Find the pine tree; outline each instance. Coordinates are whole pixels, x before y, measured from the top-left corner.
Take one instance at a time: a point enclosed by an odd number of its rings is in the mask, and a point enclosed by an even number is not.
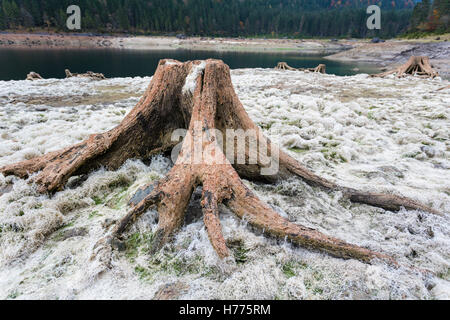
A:
[[[17,4],[13,1],[3,0],[2,5],[5,23],[7,28],[13,28],[19,25],[20,11],[20,10]]]
[[[6,23],[5,18],[3,13],[3,9],[0,3],[0,29],[5,29],[6,27]]]
[[[423,25],[428,19],[429,14],[431,9],[431,5],[430,0],[423,0],[423,1],[417,4],[414,9],[412,15],[410,25],[410,30],[416,30],[422,27],[423,27]]]

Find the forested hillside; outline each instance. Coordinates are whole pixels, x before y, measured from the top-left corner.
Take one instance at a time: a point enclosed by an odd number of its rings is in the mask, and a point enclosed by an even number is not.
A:
[[[424,0],[414,8],[413,14],[411,20],[410,31],[413,32],[438,32],[436,33],[450,32],[450,0],[436,0],[432,1],[428,0]]]
[[[249,36],[262,35],[308,37],[318,36],[339,37],[362,37],[375,35],[385,37],[394,36],[407,30],[415,0],[392,0],[386,1],[372,0],[204,0],[30,0],[0,0],[0,29],[4,30],[17,29],[48,28],[61,31],[66,30],[65,23],[67,18],[66,9],[71,4],[80,5],[82,12],[82,32],[122,32],[145,33],[168,33],[181,32],[198,35]],[[379,4],[384,11],[381,31],[369,31],[366,27],[367,14],[365,10],[369,4]]]

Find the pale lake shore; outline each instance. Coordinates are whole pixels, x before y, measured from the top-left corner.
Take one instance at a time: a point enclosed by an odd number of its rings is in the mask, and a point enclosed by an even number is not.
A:
[[[159,36],[95,36],[82,34],[18,33],[0,33],[0,48],[20,48],[65,49],[113,49],[136,50],[175,50],[179,49],[203,51],[289,53],[303,55],[317,55],[326,56],[327,59],[346,62],[365,63],[373,64],[381,70],[391,68],[405,62],[412,55],[425,55],[430,57],[431,61],[443,78],[450,78],[450,35],[441,36],[439,40],[432,39],[418,40],[391,40],[381,43],[372,43],[368,40],[360,39],[335,40],[319,39],[261,39],[196,37],[189,37],[185,39],[179,39],[175,37]]]
[[[147,161],[129,160],[117,171],[98,170],[85,177],[71,179],[65,189],[51,197],[37,193],[36,186],[22,179],[0,175],[0,299],[291,299],[295,300],[338,299],[441,299],[450,300],[450,207],[449,90],[437,90],[449,85],[449,81],[440,79],[402,78],[371,78],[366,74],[339,76],[268,69],[234,69],[231,73],[234,88],[249,116],[271,140],[315,173],[352,188],[373,192],[391,193],[410,197],[446,214],[442,217],[419,211],[390,212],[378,208],[350,203],[340,192],[327,192],[309,185],[298,179],[289,179],[273,186],[245,181],[247,186],[285,218],[335,237],[394,257],[400,267],[392,267],[380,261],[370,265],[354,260],[345,260],[265,237],[231,214],[226,207],[219,208],[225,238],[235,245],[232,259],[220,260],[211,245],[198,206],[191,206],[187,214],[190,220],[170,243],[155,255],[148,253],[148,241],[157,227],[157,212],[150,209],[126,234],[124,251],[114,250],[112,269],[105,269],[98,259],[91,260],[95,244],[110,231],[111,223],[124,216],[128,209],[127,203],[139,187],[162,178],[173,165],[166,157],[158,156]],[[151,80],[150,76],[96,81],[84,78],[52,79],[29,81],[0,81],[0,166],[34,158],[84,140],[94,133],[104,132],[118,125],[137,103]]]
[[[179,299],[380,300],[450,300],[450,294],[450,120],[449,39],[422,41],[391,40],[376,44],[366,40],[314,40],[150,37],[115,37],[76,35],[0,33],[0,48],[56,50],[86,49],[91,60],[93,50],[187,50],[249,52],[287,52],[301,55],[314,54],[333,60],[354,63],[369,62],[383,70],[402,63],[411,55],[428,55],[441,76],[431,79],[410,76],[398,79],[393,76],[374,78],[360,70],[357,75],[345,76],[263,68],[231,69],[231,79],[237,96],[251,119],[271,141],[316,174],[344,186],[368,192],[406,196],[442,212],[443,216],[405,209],[395,212],[351,202],[340,192],[325,191],[294,177],[272,185],[243,180],[246,186],[284,218],[342,240],[391,256],[400,264],[395,267],[378,260],[369,265],[353,259],[345,260],[265,236],[238,218],[224,205],[219,208],[224,237],[232,246],[232,257],[223,260],[218,257],[209,240],[197,199],[201,197],[201,187],[195,191],[183,225],[172,241],[155,253],[150,253],[149,244],[157,229],[158,213],[152,209],[142,215],[124,236],[123,247],[113,251],[111,268],[107,268],[95,254],[95,246],[129,210],[128,202],[141,186],[161,180],[174,165],[169,158],[159,155],[143,160],[129,159],[116,171],[101,169],[70,179],[63,190],[52,195],[41,194],[32,180],[0,175],[0,300]],[[152,79],[150,74],[145,77],[113,77],[103,80],[75,77],[64,79],[51,78],[32,81],[0,81],[0,167],[24,160],[29,160],[83,141],[93,134],[107,131],[119,125],[138,103]]]

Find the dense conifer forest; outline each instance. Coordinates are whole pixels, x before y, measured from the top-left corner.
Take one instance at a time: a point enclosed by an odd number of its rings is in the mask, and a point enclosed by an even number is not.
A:
[[[72,4],[79,5],[82,11],[82,32],[109,33],[161,34],[180,33],[191,35],[226,36],[321,37],[366,37],[371,36],[392,37],[410,30],[419,31],[444,31],[449,29],[449,0],[435,0],[433,4],[428,0],[419,3],[415,0],[395,0],[389,1],[369,0],[195,0],[0,0],[0,30],[19,30],[30,31],[46,29],[57,31],[66,31],[67,7]],[[366,26],[367,15],[366,9],[369,4],[379,4],[383,11],[381,30],[368,30]]]

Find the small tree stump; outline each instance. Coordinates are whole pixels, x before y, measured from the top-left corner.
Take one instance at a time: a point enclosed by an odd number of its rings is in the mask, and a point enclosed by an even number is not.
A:
[[[426,78],[431,78],[433,79],[439,75],[437,71],[435,71],[430,62],[429,57],[425,56],[411,56],[407,62],[401,66],[393,70],[388,71],[370,76],[373,77],[379,77],[383,78],[390,75],[394,75],[398,78],[402,78],[406,76],[418,76]]]
[[[325,74],[326,72],[326,65],[324,64],[319,64],[317,67],[313,68],[295,68],[291,67],[285,62],[279,62],[275,68],[275,69],[280,70],[300,71],[307,72],[320,73]]]
[[[279,62],[275,68],[276,69],[280,70],[284,70],[297,71],[298,69],[291,67],[285,62]]]
[[[39,74],[35,72],[32,71],[27,75],[26,80],[30,80],[31,81],[43,79],[40,74]]]
[[[89,78],[95,80],[103,80],[107,78],[101,73],[95,73],[91,71],[87,71],[87,72],[83,74],[71,73],[69,69],[65,69],[66,78],[76,77],[80,77]]]

